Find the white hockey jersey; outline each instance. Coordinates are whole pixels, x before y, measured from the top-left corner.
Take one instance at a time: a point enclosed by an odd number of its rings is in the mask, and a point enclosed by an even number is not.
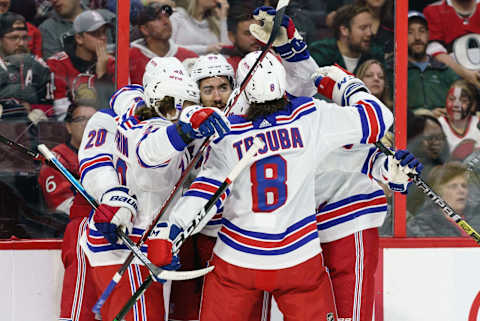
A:
[[[321,242],[331,242],[366,229],[378,227],[382,225],[387,212],[387,200],[382,188],[378,185],[374,179],[387,183],[381,172],[382,167],[386,157],[374,145],[354,145],[340,148],[333,151],[327,156],[324,162],[317,170],[315,177],[315,193],[317,208],[317,226]]]
[[[480,130],[478,127],[479,123],[479,119],[477,115],[472,115],[469,121],[466,129],[463,135],[458,134],[451,126],[445,115],[438,118],[441,125],[446,138],[450,153],[455,158],[462,160],[468,156],[472,152],[480,147]],[[463,151],[457,150],[458,147],[465,142],[470,142],[471,146],[467,150]]]
[[[87,123],[79,150],[78,155],[79,160],[80,182],[84,187],[88,193],[98,201],[104,192],[115,186],[119,185],[117,173],[113,163],[114,137],[116,130],[116,124],[115,119],[117,116],[112,109],[102,109],[93,115],[91,119]]]
[[[380,154],[379,150],[372,145],[354,145],[339,148],[331,152],[317,170],[315,177],[315,193],[317,209],[317,225],[321,242],[331,242],[365,229],[382,226],[387,210],[387,200],[383,191],[373,178],[387,183],[381,174],[380,168],[384,161],[386,156]],[[306,60],[298,62],[288,62],[284,60],[282,62],[289,76],[287,80],[287,89],[289,93],[298,96],[315,94],[317,89],[310,77],[311,72],[319,67],[311,57]]]
[[[116,186],[120,185],[117,173],[116,168],[113,162],[114,140],[117,124],[115,120],[117,116],[113,110],[109,109],[103,109],[94,114],[87,124],[84,133],[78,154],[79,160],[81,183],[89,194],[98,202],[99,202],[104,192]],[[92,266],[96,266],[98,261],[97,257],[93,255],[97,247],[104,247],[104,242],[103,235],[97,231],[97,238],[91,240],[90,247],[87,241],[87,235],[89,227],[81,236],[80,244],[87,256]],[[91,215],[88,221],[91,222]]]
[[[222,225],[214,251],[222,259],[237,266],[260,269],[276,269],[290,267],[305,261],[321,252],[317,229],[314,173],[327,154],[345,144],[374,142],[383,136],[385,129],[392,124],[393,117],[390,111],[373,96],[363,92],[355,94],[351,101],[362,101],[362,105],[343,108],[307,97],[300,97],[291,101],[287,109],[261,119],[247,121],[241,116],[231,116],[232,132],[213,145],[198,177],[173,211],[169,221],[184,228],[189,226],[195,215],[220,185],[233,167],[250,147],[255,136],[266,142],[266,146],[259,151],[257,160],[239,176],[213,208],[223,206]]]
[[[130,193],[136,196],[138,208],[136,217],[133,222],[133,231],[128,235],[134,242],[138,241],[157,215],[164,202],[170,194],[181,175],[183,170],[189,163],[191,156],[185,144],[177,132],[174,124],[167,120],[159,117],[140,122],[134,117],[127,118],[116,128],[114,142],[113,162],[120,177],[120,184],[129,187]],[[87,228],[86,239],[86,244],[92,266],[122,263],[130,252],[123,244],[110,244],[96,228],[92,221]],[[144,252],[148,251],[145,244],[140,248]],[[136,258],[133,263],[141,264]],[[197,145],[193,145],[193,149],[198,149]]]

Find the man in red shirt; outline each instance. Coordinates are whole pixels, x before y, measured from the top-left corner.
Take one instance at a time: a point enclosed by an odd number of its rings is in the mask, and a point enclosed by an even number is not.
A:
[[[62,246],[62,259],[65,269],[62,292],[60,315],[60,320],[94,321],[95,316],[91,310],[98,297],[91,268],[78,242],[86,225],[91,208],[81,195],[74,192],[68,180],[57,170],[44,164],[40,170],[38,180],[47,205],[50,210],[63,212],[69,215],[70,219],[65,231]],[[75,176],[79,177],[79,164],[77,154],[86,124],[89,119],[96,111],[94,107],[72,103],[68,109],[65,120],[67,130],[71,137],[66,143],[58,145],[52,149],[59,161]]]
[[[466,68],[460,64],[450,54],[456,40],[468,34],[480,34],[480,2],[476,0],[442,0],[429,5],[425,8],[423,12],[428,22],[428,26],[430,33],[430,42],[427,48],[427,54],[450,67],[460,76],[473,84],[480,89],[480,72],[477,70],[471,70]]]
[[[175,57],[181,61],[183,61],[188,58],[195,58],[199,56],[192,51],[177,45],[170,39],[172,32],[172,28],[169,16],[173,13],[172,7],[168,5],[163,5],[157,2],[152,2],[143,8],[136,20],[139,30],[144,37],[131,43],[131,47],[129,55],[130,63],[130,82],[133,84],[142,84],[142,80],[146,65],[151,58],[156,57]]]
[[[65,117],[65,114],[70,103],[68,96],[68,92],[72,92],[82,83],[87,82],[88,86],[97,89],[99,107],[108,106],[108,102],[114,91],[113,77],[115,70],[115,62],[113,57],[108,54],[106,49],[107,41],[107,23],[99,13],[93,10],[87,10],[78,15],[74,20],[73,27],[75,34],[69,37],[64,40],[64,51],[57,53],[48,59],[47,63],[54,74],[54,81],[55,85],[54,96],[54,107],[57,118],[61,120]]]

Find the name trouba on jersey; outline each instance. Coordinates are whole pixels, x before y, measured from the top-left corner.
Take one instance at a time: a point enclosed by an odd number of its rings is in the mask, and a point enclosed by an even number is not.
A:
[[[297,127],[293,127],[289,128],[277,128],[269,130],[263,133],[257,133],[255,136],[261,139],[265,143],[263,148],[259,150],[259,154],[264,154],[269,151],[274,152],[281,150],[295,149],[304,147],[303,140],[300,132]],[[243,153],[247,151],[253,144],[254,136],[248,136],[233,143],[233,147],[235,148],[239,160],[243,158]]]

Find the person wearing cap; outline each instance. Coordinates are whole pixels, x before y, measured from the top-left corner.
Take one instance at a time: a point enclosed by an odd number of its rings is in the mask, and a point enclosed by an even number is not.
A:
[[[441,115],[449,87],[458,77],[453,70],[429,56],[426,51],[429,40],[429,31],[427,21],[422,13],[415,11],[408,12],[408,107],[413,111],[420,109],[425,109],[434,111],[437,116]],[[389,61],[387,65],[387,74],[392,75],[394,68],[393,61]],[[392,86],[393,80],[389,79]]]
[[[358,68],[365,60],[374,59],[384,63],[384,53],[383,48],[373,45],[372,40],[373,35],[372,30],[373,17],[369,7],[353,4],[343,6],[337,10],[333,21],[334,37],[320,40],[313,43],[309,48],[312,57],[320,67],[332,65],[336,63],[350,72],[356,73]]]
[[[39,29],[42,35],[42,42],[43,58],[47,60],[50,56],[63,50],[63,41],[65,37],[73,33],[73,22],[78,15],[87,9],[83,4],[81,0],[51,0],[50,3],[52,4],[54,11],[50,18],[47,19],[40,24]],[[101,14],[106,21],[112,21],[115,17],[113,13],[105,9],[98,9],[97,12]]]
[[[68,92],[72,90],[83,79],[87,79],[90,86],[96,88],[98,92],[98,104],[102,106],[107,106],[109,98],[114,91],[114,86],[113,81],[115,66],[115,62],[114,58],[107,54],[106,48],[107,44],[107,23],[103,17],[95,10],[86,10],[76,17],[73,24],[74,34],[65,39],[64,50],[49,58],[47,62],[54,74],[55,83],[54,98],[54,107],[56,116],[61,120],[65,115],[66,110],[70,103],[68,96]],[[93,76],[85,78],[85,74]]]
[[[61,257],[65,270],[63,281],[60,305],[60,314],[58,320],[65,320],[90,321],[99,320],[91,310],[98,297],[98,292],[93,277],[93,271],[86,258],[84,252],[80,250],[78,242],[84,227],[88,222],[88,217],[92,208],[79,193],[74,193],[68,180],[58,171],[44,163],[40,169],[38,180],[45,202],[49,210],[67,214],[70,220],[64,232],[61,253]],[[84,101],[73,102],[69,107],[65,120],[65,126],[69,135],[68,139],[63,143],[55,146],[52,150],[65,168],[76,177],[80,176],[78,156],[78,151],[87,122],[97,110]]]
[[[427,48],[427,53],[439,61],[447,65],[457,73],[461,77],[472,83],[478,88],[480,88],[480,63],[473,64],[467,58],[466,50],[468,50],[468,39],[472,36],[480,34],[480,2],[476,0],[441,0],[426,6],[423,12],[428,22],[430,33],[430,42]],[[477,45],[479,40],[477,39]]]
[[[52,87],[50,70],[43,60],[29,53],[28,45],[29,37],[26,24],[24,18],[20,15],[10,12],[0,15],[0,117],[3,119],[12,119],[12,118],[29,120],[35,124],[42,120],[46,120],[45,114],[51,107],[51,91]]]
[[[150,59],[154,57],[175,57],[181,61],[190,58],[198,57],[197,54],[183,47],[176,45],[171,38],[172,32],[172,26],[170,20],[170,15],[174,12],[170,5],[153,2],[144,7],[138,15],[136,21],[139,30],[143,37],[132,42],[129,55],[130,65],[130,80],[132,84],[142,84],[142,78],[145,71],[145,67]]]
[[[26,23],[27,27],[28,34],[30,38],[28,45],[30,52],[38,57],[42,57],[42,39],[41,34],[38,28],[32,24],[27,21]],[[10,10],[13,12],[19,13],[19,11],[15,11],[14,8],[11,8],[11,0],[2,0],[0,3],[0,14],[5,13]]]

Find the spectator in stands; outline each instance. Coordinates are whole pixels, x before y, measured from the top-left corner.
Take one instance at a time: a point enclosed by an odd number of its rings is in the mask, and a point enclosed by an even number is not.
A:
[[[455,49],[455,44],[463,36],[471,34],[480,34],[480,2],[475,0],[441,0],[427,6],[423,12],[428,22],[430,33],[430,42],[427,48],[427,53],[439,61],[445,64],[455,71],[458,75],[480,88],[480,69],[471,70],[461,64],[460,61],[456,61],[451,54],[453,50],[455,56],[460,53],[456,51],[468,50],[466,45]]]
[[[171,22],[169,18],[173,11],[171,6],[167,5],[163,5],[157,2],[154,2],[144,7],[138,16],[137,22],[140,32],[144,37],[132,42],[129,56],[130,62],[130,82],[136,84],[142,84],[142,78],[145,71],[145,67],[149,60],[154,57],[175,57],[182,61],[188,58],[198,57],[196,53],[175,44],[171,38],[172,30]]]
[[[76,17],[86,9],[81,5],[81,0],[51,0],[54,10],[54,12],[52,16],[44,21],[39,27],[39,29],[42,34],[42,41],[43,57],[46,59],[52,55],[61,51],[64,50],[64,46],[63,42],[65,38],[73,32],[73,23]],[[99,9],[98,11],[103,17],[105,21],[110,22],[114,16],[111,12],[105,9]]]
[[[230,8],[227,22],[228,26],[228,35],[233,45],[223,47],[220,53],[225,56],[236,72],[239,61],[247,54],[253,51],[260,50],[260,45],[250,32],[249,28],[250,24],[257,23],[252,17],[253,8],[243,3],[235,4]]]
[[[65,44],[64,51],[59,52],[46,61],[54,74],[55,83],[54,98],[54,107],[57,118],[63,119],[70,102],[68,98],[68,92],[76,88],[80,83],[87,82],[90,86],[96,88],[98,97],[98,104],[101,106],[108,106],[109,97],[114,93],[113,75],[114,77],[115,63],[114,58],[107,54],[106,48],[107,44],[107,37],[106,33],[107,23],[97,11],[92,10],[83,11],[74,21],[73,26],[75,33],[71,36],[65,38]]]
[[[367,6],[371,10],[373,19],[372,28],[372,42],[376,45],[383,48],[387,59],[387,57],[393,54],[394,46],[394,0],[356,0],[355,4]]]
[[[181,3],[181,1],[177,1],[177,5],[175,13],[171,16],[172,28],[173,29],[172,38],[175,43],[193,51],[199,55],[210,53],[218,53],[224,45],[230,45],[227,30],[227,18],[229,5],[227,0],[191,0],[186,3]]]
[[[479,118],[475,113],[477,108],[477,92],[474,86],[465,80],[459,79],[452,84],[448,92],[445,105],[447,113],[439,117],[439,121],[445,134],[451,156],[455,160],[463,160],[475,150],[480,148],[480,139]]]
[[[393,102],[391,96],[390,89],[388,83],[385,78],[386,76],[385,70],[381,62],[377,60],[373,59],[369,59],[363,63],[358,67],[357,73],[357,77],[362,80],[374,96],[381,100],[386,106],[393,110]]]
[[[41,34],[38,28],[32,24],[27,21],[26,23],[27,27],[27,31],[30,38],[28,45],[30,52],[38,57],[42,57],[42,39]],[[10,10],[11,0],[0,0],[0,15]],[[17,11],[12,10],[13,13]],[[25,20],[27,18],[24,16]]]
[[[0,16],[0,99],[1,109],[0,116],[2,119],[11,118],[21,118],[26,117],[35,124],[42,120],[46,119],[45,113],[47,113],[51,107],[52,97],[52,79],[50,70],[42,59],[28,53],[28,42],[30,38],[28,34],[27,27],[24,18],[16,13],[6,12]]]
[[[327,4],[327,8],[332,11],[328,15],[326,21],[327,25],[331,28],[333,27],[333,23],[336,12],[335,10],[347,2],[353,2],[358,5],[366,6],[370,9],[373,18],[372,27],[372,42],[383,48],[387,59],[393,53],[394,45],[394,4],[393,0],[356,0],[354,1],[331,1],[331,4]]]
[[[478,215],[478,208],[474,208],[469,197],[469,175],[465,166],[457,162],[449,162],[442,166],[435,167],[430,173],[428,181],[430,186],[448,203],[457,214],[461,216],[474,228],[478,230],[480,227],[480,215]],[[429,199],[416,216],[407,222],[407,232],[409,236],[418,236],[422,237],[427,236],[468,236],[465,232],[452,221],[444,216],[440,207],[436,205]]]
[[[65,269],[62,291],[60,314],[60,320],[82,320],[86,321],[95,320],[95,316],[92,310],[98,296],[90,266],[83,251],[77,249],[81,234],[88,221],[88,215],[91,209],[85,202],[80,194],[74,192],[69,181],[59,172],[44,164],[39,173],[38,181],[41,188],[47,205],[50,210],[62,212],[70,216],[70,220],[65,231],[62,246],[62,259]],[[79,177],[78,151],[86,124],[96,111],[95,107],[74,103],[69,106],[65,120],[65,125],[70,136],[65,143],[55,146],[52,150],[67,170],[75,176]]]
[[[336,11],[333,24],[334,38],[324,39],[315,42],[309,47],[311,55],[320,67],[325,66],[332,65],[336,63],[351,72],[356,73],[358,66],[368,59],[376,59],[383,63],[384,59],[383,48],[379,47],[371,46],[372,34],[372,27],[373,19],[370,11],[366,6],[352,5],[345,5]]]
[[[438,109],[443,107],[448,90],[450,86],[458,77],[455,72],[443,64],[433,59],[427,54],[426,50],[429,39],[429,31],[426,19],[420,12],[410,11],[408,14],[408,101],[408,107],[414,111],[421,108],[434,111],[435,116],[441,115],[442,111]],[[387,68],[389,74],[393,74],[393,61],[389,61]],[[389,83],[393,84],[392,78]]]
[[[424,166],[422,173],[422,177],[428,177],[431,170],[435,167],[446,163],[449,158],[449,151],[444,132],[438,119],[434,117],[432,113],[420,115],[414,115],[408,119],[407,134],[408,148]],[[418,189],[413,188],[409,190],[407,198],[407,207],[408,211],[411,215],[415,215],[425,200],[425,194]]]

